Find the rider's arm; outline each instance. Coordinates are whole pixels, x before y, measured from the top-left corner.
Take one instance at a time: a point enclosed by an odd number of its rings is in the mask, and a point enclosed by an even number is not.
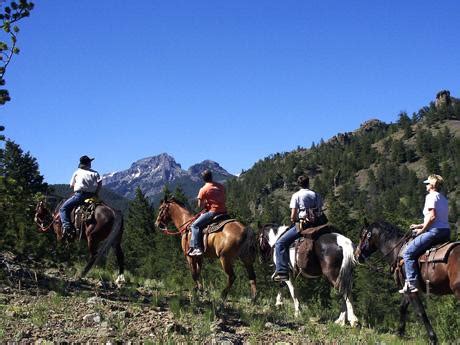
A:
[[[420,224],[419,226],[419,230],[417,231],[417,235],[418,235],[425,232],[430,226],[432,224],[436,217],[436,212],[435,208],[430,208],[429,211],[429,213],[427,217],[425,217],[424,223]]]
[[[205,206],[204,203],[204,201],[202,199],[198,198],[197,200],[198,208],[201,209]]]
[[[99,192],[102,186],[102,181],[99,181],[97,187],[96,192],[95,190],[95,195],[98,196],[99,194]]]
[[[77,172],[74,172],[71,178],[70,183],[69,183],[71,188],[73,189],[74,186],[76,182],[76,176]]]
[[[298,219],[298,212],[297,208],[292,208],[291,210],[291,214],[290,219],[292,223],[295,223]]]

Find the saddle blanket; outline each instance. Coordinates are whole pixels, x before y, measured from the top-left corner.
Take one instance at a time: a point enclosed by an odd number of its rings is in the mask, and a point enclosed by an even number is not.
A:
[[[296,246],[295,250],[296,254],[296,264],[300,269],[304,271],[308,271],[312,264],[318,267],[319,263],[314,252],[314,242],[321,236],[325,234],[334,232],[335,229],[329,224],[325,224],[320,226],[306,229],[301,232],[302,237],[296,242]]]

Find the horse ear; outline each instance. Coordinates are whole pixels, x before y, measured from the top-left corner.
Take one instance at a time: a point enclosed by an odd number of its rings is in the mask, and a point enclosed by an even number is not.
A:
[[[365,227],[368,227],[369,225],[368,221],[366,217],[363,218],[363,223]]]

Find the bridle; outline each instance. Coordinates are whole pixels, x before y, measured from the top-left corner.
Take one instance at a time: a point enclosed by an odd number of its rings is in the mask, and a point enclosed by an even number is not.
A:
[[[45,206],[43,201],[39,201],[38,205],[37,205],[35,214],[34,219],[34,221],[38,228],[37,231],[43,233],[48,232],[51,227],[57,222],[59,218],[59,214],[57,213],[53,215],[52,214],[52,219],[49,225],[45,226],[43,225],[44,221],[39,217],[38,210],[40,208],[46,210],[50,215],[51,213]]]
[[[369,248],[369,242],[372,236],[372,229],[369,229],[366,227],[363,232],[361,238],[358,248],[359,252],[355,257],[362,256],[365,261],[370,255],[365,253]],[[384,259],[392,253],[395,249],[399,248],[410,238],[412,234],[412,230],[407,231],[388,252],[374,262],[374,265],[384,261]],[[397,256],[395,261],[389,265],[393,271],[397,263]],[[380,271],[377,266],[377,270],[369,265],[360,264],[372,270]]]
[[[158,217],[157,216],[158,227],[160,231],[167,235],[182,235],[187,232],[188,225],[197,219],[203,212],[203,211],[200,212],[196,215],[191,218],[181,225],[179,226],[177,231],[169,230],[167,227],[165,224],[166,220],[164,218],[168,219],[169,218],[170,220],[170,216],[166,217],[166,211],[168,215],[169,213],[169,207],[170,201],[165,201],[160,207]],[[165,225],[164,227],[160,225]]]
[[[259,234],[258,239],[259,247],[261,255],[260,256],[261,260],[268,261],[270,257],[274,257],[273,256],[274,247],[270,246],[269,241],[268,232],[267,230],[277,225],[273,224],[267,224],[262,227],[262,228]]]

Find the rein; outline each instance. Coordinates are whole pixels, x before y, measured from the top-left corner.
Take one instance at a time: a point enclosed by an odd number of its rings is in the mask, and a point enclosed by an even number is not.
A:
[[[168,230],[168,228],[160,229],[164,234],[169,235],[181,235],[185,232],[186,232],[188,224],[189,224],[198,218],[203,212],[204,211],[201,211],[190,219],[178,227],[178,231],[174,231]]]
[[[393,246],[391,250],[390,250],[385,254],[374,262],[374,264],[377,264],[381,262],[391,253],[398,247],[402,245],[407,239],[411,237],[412,233],[412,230],[408,230],[398,242]],[[363,266],[372,271],[382,273],[386,273],[383,267],[373,267],[366,263],[367,264],[360,264],[358,265]],[[395,260],[395,261],[391,263],[390,264],[390,268],[392,268],[396,266],[397,262],[397,256]]]
[[[51,223],[47,226],[46,227],[38,222],[37,217],[34,218],[35,223],[38,227],[39,229],[36,231],[43,233],[48,232],[48,231],[58,218],[59,216],[59,214],[53,215]]]

